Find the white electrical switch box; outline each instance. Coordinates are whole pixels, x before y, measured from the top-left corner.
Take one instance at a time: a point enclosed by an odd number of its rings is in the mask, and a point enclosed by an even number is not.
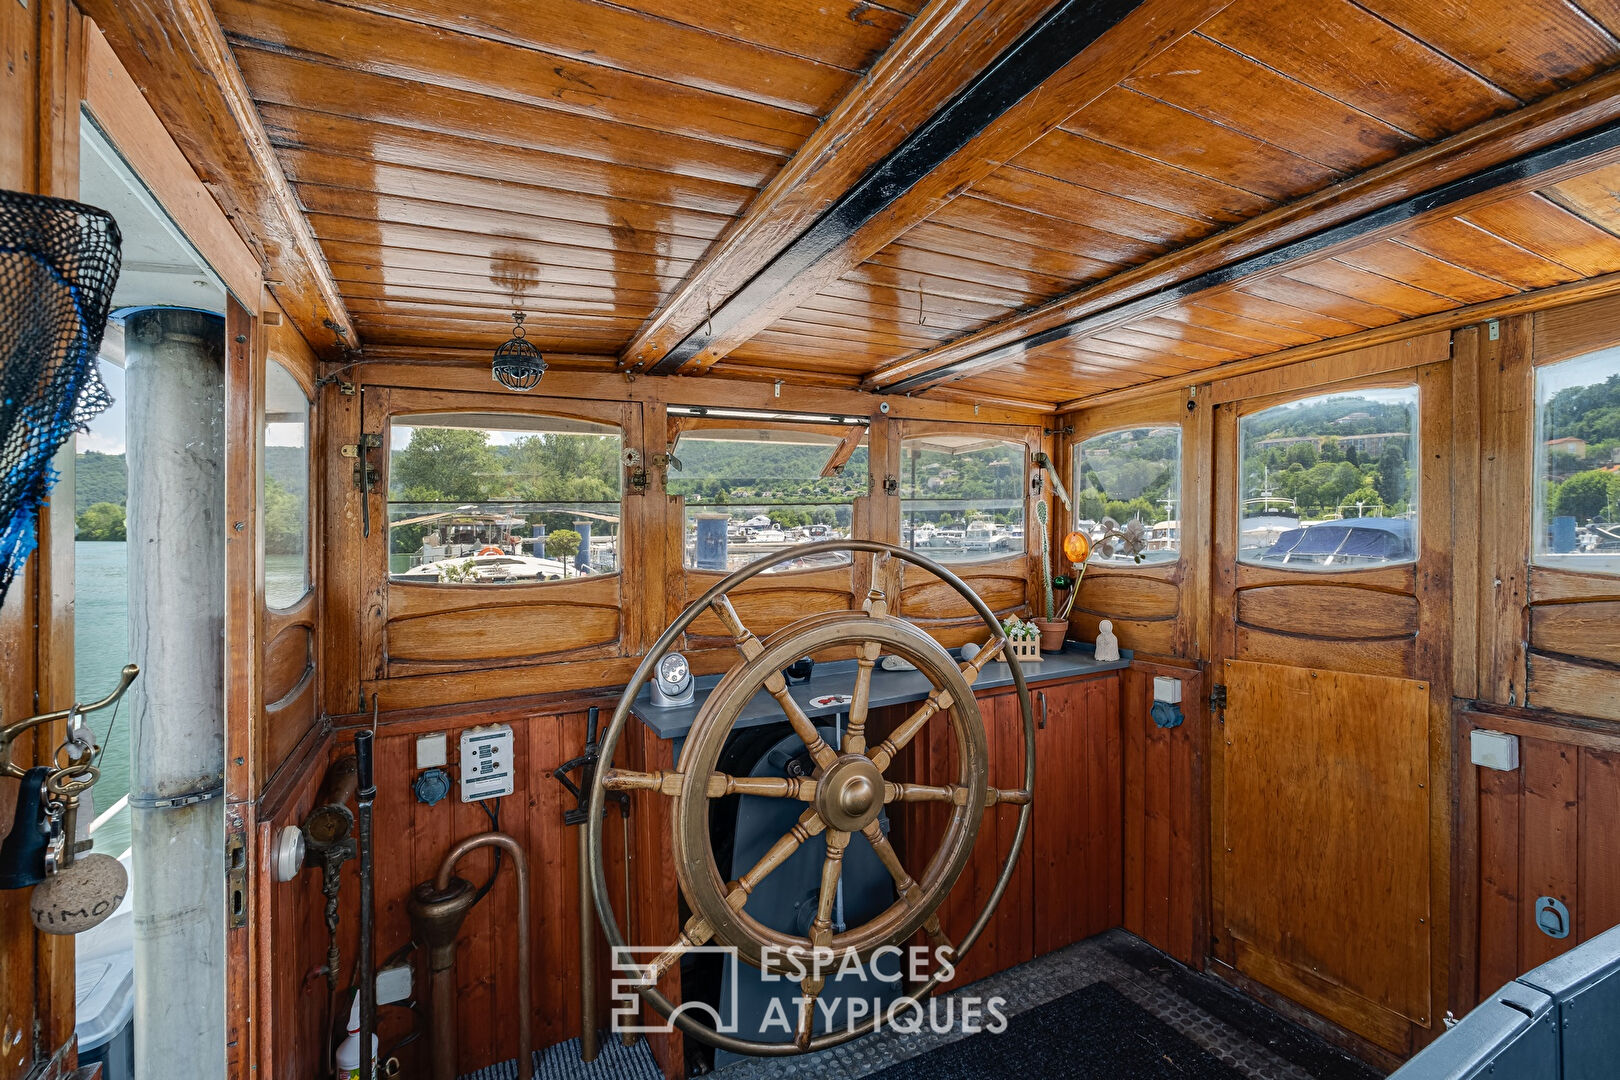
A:
[[[1182,699],[1182,681],[1173,677],[1155,676],[1153,682],[1153,701],[1174,704],[1179,704]]]
[[[1517,736],[1489,730],[1473,730],[1470,735],[1471,762],[1475,765],[1500,771],[1516,771],[1519,767],[1519,741]]]
[[[417,737],[415,746],[416,768],[420,770],[446,766],[448,759],[447,734],[440,732]]]
[[[459,744],[460,797],[464,803],[512,794],[514,790],[514,737],[512,727],[503,724],[470,728],[461,733]]]
[[[376,981],[376,1004],[382,1005],[409,1000],[411,996],[412,978],[412,970],[408,962],[383,969],[377,972]]]

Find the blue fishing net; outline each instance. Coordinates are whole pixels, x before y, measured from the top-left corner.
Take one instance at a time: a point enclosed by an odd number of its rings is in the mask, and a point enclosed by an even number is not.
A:
[[[119,270],[121,237],[116,223],[107,212],[75,202],[0,190],[0,603],[37,544],[37,515],[57,477],[50,461],[62,444],[112,403],[95,366]]]

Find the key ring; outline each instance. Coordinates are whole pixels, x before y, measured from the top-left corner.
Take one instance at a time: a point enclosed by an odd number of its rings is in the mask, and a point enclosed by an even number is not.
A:
[[[90,789],[99,780],[100,770],[95,766],[84,764],[59,769],[48,776],[46,786],[50,793],[64,799],[73,799]]]

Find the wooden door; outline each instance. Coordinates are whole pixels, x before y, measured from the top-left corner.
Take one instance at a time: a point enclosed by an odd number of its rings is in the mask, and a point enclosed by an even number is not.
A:
[[[1381,564],[1283,560],[1283,540],[1256,546],[1253,510],[1244,522],[1244,484],[1253,485],[1254,461],[1240,462],[1241,418],[1293,401],[1324,396],[1324,388],[1300,385],[1243,401],[1215,390],[1214,682],[1227,702],[1211,716],[1211,951],[1220,972],[1262,985],[1396,1056],[1410,1053],[1431,1039],[1447,993],[1451,532],[1449,363],[1437,362],[1331,388],[1334,394],[1416,392],[1410,504],[1417,509],[1414,556]],[[1314,509],[1302,521],[1337,516]],[[1250,529],[1242,559],[1239,537]]]
[[[1044,685],[1032,690],[1036,715],[1036,802],[1024,857],[1032,864],[1034,955],[1043,955],[1122,923],[1122,849],[1121,741],[1118,676],[1112,676]]]

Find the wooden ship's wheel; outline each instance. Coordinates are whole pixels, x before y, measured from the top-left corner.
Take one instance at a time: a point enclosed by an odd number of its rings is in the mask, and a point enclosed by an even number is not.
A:
[[[813,971],[801,979],[803,1002],[792,1041],[767,1042],[721,1033],[675,1007],[656,985],[689,949],[708,944],[728,945],[747,963],[784,978],[799,979],[806,957],[821,956],[820,973],[834,972],[852,951],[865,964],[879,948],[907,945],[919,931],[954,960],[965,955],[984,928],[1007,886],[1030,822],[1034,776],[1034,725],[1024,676],[1014,656],[1006,655],[1022,712],[1025,769],[1021,790],[998,790],[988,785],[989,759],[983,721],[971,684],[984,665],[1004,652],[1007,638],[986,603],[952,572],[915,552],[875,541],[835,540],[789,548],[728,575],[684,611],[651,648],[622,694],[603,742],[586,825],[596,908],[606,938],[616,950],[626,946],[608,896],[602,845],[602,814],[607,791],[644,791],[673,798],[673,847],[678,880],[691,914],[677,940],[650,962],[636,990],[658,1013],[703,1043],[742,1054],[777,1056],[820,1050],[865,1035],[890,1015],[929,994],[942,980],[938,969],[881,1012],[852,1028],[814,1035],[815,1001],[826,981]],[[914,563],[956,589],[983,620],[991,637],[970,663],[959,664],[932,636],[890,613],[888,599],[875,585],[859,609],[810,615],[761,640],[745,627],[727,596],[736,586],[786,560],[839,551],[872,553],[875,584],[881,558]],[[708,695],[687,737],[677,772],[633,772],[609,767],[635,700],[659,660],[705,610],[716,614],[733,635],[740,658]],[[743,709],[762,688],[775,699],[814,762],[812,777],[741,777],[715,771],[721,751]],[[709,800],[736,794],[794,800],[806,804],[796,823],[739,880],[724,882],[711,847]],[[1020,807],[1015,837],[996,884],[971,928],[955,943],[947,937],[937,914],[968,861],[985,809],[1001,803]],[[763,879],[817,834],[826,836],[816,915],[803,938],[768,927],[744,910],[747,900]],[[840,746],[831,746],[792,696],[780,670],[804,655],[835,648],[854,650],[857,671]],[[863,835],[893,879],[898,899],[869,922],[834,933],[833,910],[845,851],[855,833]],[[926,700],[874,746],[866,733],[872,672],[882,653],[897,654],[913,664],[932,686]],[[887,804],[934,801],[952,808],[941,842],[917,880],[908,873],[883,831],[878,817]],[[928,785],[895,780],[888,772],[904,748],[932,721],[950,725],[958,773],[950,785]]]

